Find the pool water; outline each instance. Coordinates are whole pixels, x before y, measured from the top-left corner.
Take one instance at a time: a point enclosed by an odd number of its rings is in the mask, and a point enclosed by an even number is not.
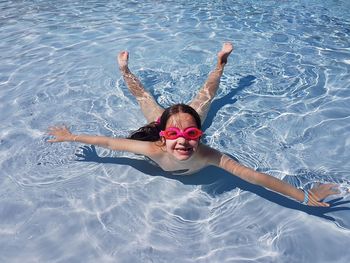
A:
[[[350,12],[350,2],[346,0],[239,1],[81,1],[22,1],[0,1],[0,126],[0,262],[349,262],[350,220],[350,162]],[[305,207],[287,198],[244,182],[215,168],[209,168],[191,176],[171,176],[154,167],[139,156],[75,143],[48,144],[47,127],[66,124],[73,132],[123,137],[146,123],[136,101],[125,86],[116,62],[117,52],[127,49],[130,53],[130,67],[163,107],[179,102],[187,103],[193,98],[216,63],[216,55],[225,41],[233,41],[234,50],[225,69],[217,96],[205,123],[205,143],[231,155],[246,165],[279,178],[297,182],[308,188],[315,182],[330,182],[339,184],[341,194],[328,199],[333,205],[330,209]]]

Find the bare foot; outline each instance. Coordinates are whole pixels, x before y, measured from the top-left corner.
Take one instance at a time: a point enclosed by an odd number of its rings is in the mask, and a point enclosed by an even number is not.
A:
[[[225,42],[223,46],[221,51],[219,52],[218,53],[218,64],[216,64],[220,67],[222,67],[227,63],[227,59],[230,54],[231,53],[233,49],[233,45],[229,42]]]
[[[128,67],[128,61],[129,53],[127,51],[123,51],[118,54],[118,59],[117,57],[118,61],[119,67],[121,70],[129,68]]]

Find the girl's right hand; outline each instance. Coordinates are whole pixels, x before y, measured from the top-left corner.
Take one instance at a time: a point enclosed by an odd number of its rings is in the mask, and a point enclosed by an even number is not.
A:
[[[73,135],[66,126],[53,126],[55,127],[50,127],[48,130],[48,134],[54,136],[55,138],[47,140],[47,142],[61,142],[74,140],[74,136]]]
[[[331,195],[339,194],[340,192],[337,184],[328,183],[326,184],[317,183],[311,190],[310,188],[309,195],[310,193],[308,204],[310,206],[319,206],[328,207],[329,205],[330,204],[320,201]]]

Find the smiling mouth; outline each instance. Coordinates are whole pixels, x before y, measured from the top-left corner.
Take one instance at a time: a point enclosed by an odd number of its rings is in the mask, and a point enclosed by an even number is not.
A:
[[[178,148],[174,149],[180,154],[183,155],[188,155],[192,153],[193,151],[193,149],[189,147],[187,148]]]

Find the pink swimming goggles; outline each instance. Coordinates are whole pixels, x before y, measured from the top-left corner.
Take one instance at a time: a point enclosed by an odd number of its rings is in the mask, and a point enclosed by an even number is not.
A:
[[[189,127],[183,130],[183,131],[176,127],[170,127],[160,132],[159,135],[164,137],[165,139],[174,140],[180,137],[182,137],[186,139],[187,140],[198,140],[203,134],[203,132],[199,129],[195,127]]]

